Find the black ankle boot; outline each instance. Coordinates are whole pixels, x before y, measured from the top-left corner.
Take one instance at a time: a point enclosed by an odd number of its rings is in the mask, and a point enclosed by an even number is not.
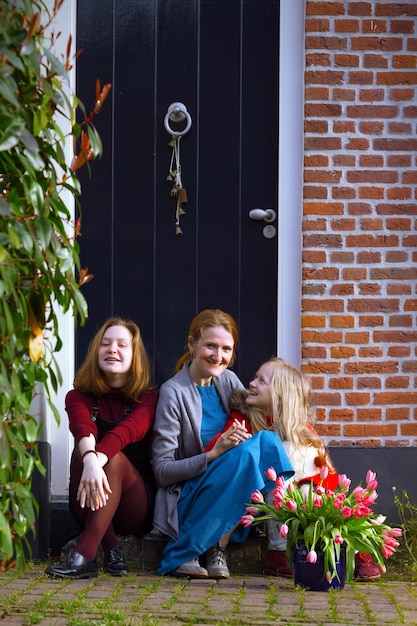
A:
[[[122,546],[119,544],[105,553],[104,558],[104,568],[106,572],[113,576],[123,576],[128,574],[128,569],[124,559],[123,550]]]
[[[67,579],[80,579],[97,577],[97,563],[95,559],[91,561],[88,560],[74,549],[70,549],[63,560],[57,565],[49,566],[45,571],[48,576]]]

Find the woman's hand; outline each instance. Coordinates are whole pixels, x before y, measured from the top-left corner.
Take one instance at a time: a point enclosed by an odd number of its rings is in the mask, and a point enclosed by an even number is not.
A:
[[[103,467],[107,460],[106,454],[91,452],[83,458],[83,469],[77,493],[77,499],[80,503],[81,508],[87,507],[94,511],[105,506],[107,502],[111,489]]]
[[[247,431],[244,420],[242,423],[235,419],[234,422],[230,428],[222,434],[216,442],[213,448],[207,454],[207,460],[209,463],[223,454],[232,448],[234,448],[242,442],[251,437],[251,434]]]

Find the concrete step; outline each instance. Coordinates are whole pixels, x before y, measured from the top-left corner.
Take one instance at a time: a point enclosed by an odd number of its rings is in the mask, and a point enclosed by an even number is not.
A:
[[[142,539],[131,536],[118,536],[119,541],[123,546],[125,557],[130,568],[145,574],[155,573],[161,560],[165,541],[162,535],[154,530]],[[240,575],[254,575],[263,573],[263,563],[267,549],[267,537],[261,532],[256,532],[251,535],[245,543],[230,543],[227,549],[227,562],[231,574]],[[65,544],[61,552],[61,557],[78,542],[76,537]],[[99,564],[102,562],[102,554],[98,553]]]

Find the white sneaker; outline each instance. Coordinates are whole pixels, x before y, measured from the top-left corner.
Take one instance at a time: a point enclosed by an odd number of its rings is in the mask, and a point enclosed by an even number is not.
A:
[[[205,568],[201,567],[198,558],[195,558],[179,566],[175,571],[175,575],[180,576],[192,578],[208,578],[208,572]]]
[[[227,564],[225,554],[225,548],[218,543],[206,552],[207,563],[206,561],[206,566],[208,573],[209,578],[219,579],[230,578],[230,573]]]

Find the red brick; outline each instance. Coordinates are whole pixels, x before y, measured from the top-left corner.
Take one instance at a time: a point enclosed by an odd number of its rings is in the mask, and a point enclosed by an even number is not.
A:
[[[363,296],[381,295],[382,288],[381,284],[377,283],[369,284],[371,283],[363,284],[363,283],[358,286],[358,295]]]
[[[306,35],[306,50],[318,49],[325,50],[347,50],[347,38],[343,38],[331,36],[313,35]]]
[[[354,381],[353,377],[339,377],[337,378],[331,378],[329,381],[329,388],[332,389],[352,389],[353,387]]]
[[[389,326],[392,327],[412,327],[413,325],[413,317],[410,315],[391,315],[389,321]]]
[[[387,119],[396,117],[398,114],[398,107],[394,105],[347,105],[347,116],[357,119],[362,118],[370,118],[381,119],[385,118]]]
[[[314,53],[310,53],[306,55],[306,67],[315,66],[320,66],[329,67],[331,64],[331,59],[330,54],[326,53],[320,53],[316,52]]]
[[[373,280],[384,281],[392,280],[407,281],[417,280],[417,267],[383,267],[381,268],[371,268],[370,272]]]
[[[303,197],[307,199],[326,199],[328,192],[327,187],[323,186],[324,187],[316,186],[304,186],[303,193]],[[323,229],[325,229],[325,225],[324,227]]]
[[[397,432],[397,428],[396,424],[346,424],[343,430],[345,437],[377,437],[396,436]],[[416,425],[416,432],[417,430],[417,423]]]
[[[362,187],[359,193],[359,197],[362,199],[383,199],[384,197],[384,190],[383,188],[369,187]]]
[[[372,422],[381,421],[382,417],[382,411],[374,408],[370,409],[364,408],[365,409],[358,408],[357,413],[357,417],[358,421],[363,422]]]
[[[414,361],[403,362],[403,366],[402,368],[404,372],[417,373],[417,360],[412,360]]]
[[[302,272],[302,276],[303,280],[311,281],[312,280],[329,280],[331,281],[338,280],[340,273],[339,268],[335,267],[328,266],[320,268],[308,267],[304,267]]]
[[[396,154],[392,155],[388,155],[387,158],[387,165],[388,167],[399,168],[410,167],[411,165],[411,156],[406,154],[407,155],[401,155]]]
[[[383,183],[390,184],[398,182],[399,176],[397,171],[369,170],[356,170],[348,172],[346,178],[349,183]]]
[[[356,99],[356,94],[355,90],[351,89],[341,88],[334,88],[333,91],[333,99],[337,101],[355,101]]]
[[[411,424],[401,424],[400,427],[400,432],[402,436],[413,436],[413,437],[417,436],[417,423],[413,423]]]
[[[402,178],[402,182],[405,184],[413,184],[413,185],[417,184],[417,172],[413,170],[414,171],[408,171],[403,173]]]
[[[378,122],[372,121],[374,122],[360,122],[359,129],[361,133],[372,135],[374,136],[383,134],[384,130],[384,123],[382,122]]]
[[[354,286],[345,282],[344,282],[340,284],[337,283],[332,285],[331,289],[330,290],[330,295],[333,296],[342,296],[353,295],[354,291]]]
[[[417,64],[417,56],[407,55],[394,55],[392,61],[393,68],[416,68]]]
[[[408,107],[404,107],[403,114],[405,118],[416,118],[417,116],[417,106],[410,106]]]
[[[384,165],[384,157],[381,155],[360,155],[360,163],[359,161],[360,166],[364,168],[368,168],[383,167]]]
[[[306,374],[312,374],[323,373],[327,374],[331,373],[336,374],[340,372],[340,364],[336,362],[331,362],[325,361],[327,362],[310,362],[303,364],[303,372]]]
[[[319,150],[317,151],[326,150],[338,150],[341,148],[342,144],[341,138],[335,137],[306,137],[304,142],[304,146],[306,150]]]
[[[377,72],[376,83],[379,85],[417,85],[417,76],[416,72],[396,71],[390,72]]]
[[[351,44],[352,50],[368,50],[397,51],[401,51],[403,47],[403,42],[401,37],[382,37],[362,36],[360,37],[352,37]]]
[[[353,267],[349,268],[343,269],[343,279],[346,280],[361,280],[366,279],[367,275],[367,268],[356,267]]]
[[[330,1],[326,2],[307,2],[306,11],[306,15],[323,15],[330,16],[345,15],[345,7],[344,2],[340,2]]]
[[[327,358],[327,347],[323,346],[313,346],[309,345],[302,348],[302,357],[305,359],[323,359]]]
[[[384,325],[385,321],[384,317],[381,314],[380,316],[376,315],[369,316],[365,315],[363,315],[359,317],[359,326],[375,327]]]
[[[305,327],[322,327],[326,326],[326,318],[325,316],[317,315],[303,315],[301,319],[302,326]]]
[[[361,218],[360,223],[361,230],[383,230],[384,226],[384,221],[380,218]],[[380,254],[378,253],[376,254],[379,256],[375,257],[380,259]],[[375,255],[374,251],[370,254]]]
[[[343,210],[344,208],[342,203],[331,202],[313,203],[314,202],[309,203],[305,202],[304,205],[304,212],[307,216],[308,214],[323,215],[343,215]],[[340,238],[339,242],[335,241],[336,247],[339,247],[343,244]],[[323,241],[319,241],[314,245],[323,245]]]
[[[417,343],[417,331],[407,331],[403,330],[397,331],[389,330],[375,330],[373,337],[374,341],[380,343],[395,343],[399,344],[404,343]]]
[[[346,237],[346,245],[350,247],[398,247],[399,243],[398,237],[394,235],[386,235],[382,234],[377,236],[370,233],[371,234],[350,235]]]
[[[412,195],[411,190],[410,188],[391,188],[387,190],[387,199],[390,200],[404,200],[411,199]]]
[[[342,264],[352,264],[354,261],[354,253],[350,251],[336,251],[334,252],[332,251],[330,256],[331,262],[339,265]]]
[[[321,250],[318,251],[314,250],[303,250],[302,253],[302,258],[303,262],[316,263],[322,263],[326,261],[327,256],[325,251]]]
[[[334,26],[335,32],[359,32],[360,24],[359,20],[355,19],[336,19],[334,22]]]
[[[356,122],[354,121],[334,121],[333,124],[333,133],[337,134],[348,133],[355,133],[356,131]]]
[[[349,2],[348,7],[348,15],[363,16],[368,16],[372,15],[373,6],[371,2]]]
[[[332,346],[331,349],[331,355],[333,359],[348,359],[353,357],[356,356],[356,349],[355,347],[345,346]]]
[[[380,54],[364,54],[363,67],[366,68],[389,68],[389,61],[387,57]]]
[[[412,1],[408,3],[404,2],[393,2],[388,4],[377,2],[375,5],[375,16],[402,16],[406,15],[415,16],[417,15],[417,5]]]
[[[333,187],[332,190],[332,198],[335,199],[354,199],[356,196],[356,192],[355,188],[351,187]]]
[[[380,389],[382,384],[381,379],[380,377],[358,377],[356,378],[357,388],[360,389]]]
[[[328,166],[329,162],[329,158],[328,155],[321,155],[315,154],[313,155],[305,155],[304,159],[304,163],[305,167],[324,167]]]
[[[316,300],[308,299],[303,299],[303,311],[317,311],[322,312],[326,311],[337,312],[344,312],[344,304],[343,300],[339,299],[340,300],[330,299],[321,298]],[[334,341],[341,341],[342,339],[341,334],[335,334]]]
[[[342,114],[342,109],[341,105],[337,104],[321,103],[306,103],[305,108],[305,116],[308,117],[338,117]]]
[[[365,33],[375,34],[379,34],[387,32],[387,20],[378,20],[373,19],[369,20],[362,20],[362,32]]]
[[[331,220],[331,230],[334,231],[351,231],[355,230],[355,226],[356,226],[355,220],[351,219],[340,219],[336,220]]]
[[[317,170],[307,169],[304,173],[304,178],[305,182],[317,182],[331,184],[339,183],[342,176],[341,171],[329,170]]]
[[[310,120],[306,119],[304,122],[304,129],[305,133],[311,133],[315,134],[328,133],[328,128],[329,122],[326,120]]]
[[[305,32],[326,32],[330,30],[330,20],[326,18],[306,18],[305,23]]]
[[[385,382],[385,388],[388,389],[406,389],[409,387],[410,381],[409,377],[405,376],[397,376],[395,377],[387,377],[386,381]]]
[[[334,59],[336,66],[355,67],[359,67],[360,63],[360,59],[359,55],[353,55],[344,53],[346,54],[336,54]]]
[[[364,392],[358,393],[360,392],[348,392],[345,394],[345,398],[348,405],[352,406],[352,405],[356,406],[365,405],[369,404],[370,400],[370,394]]]
[[[335,166],[340,167],[340,166],[345,167],[354,167],[356,164],[356,159],[355,155],[347,154],[341,154],[339,155],[337,154],[332,156],[332,161]]]
[[[409,414],[410,412],[408,408],[404,407],[397,407],[393,408],[387,408],[386,411],[386,421],[403,420],[408,420],[409,418]]]
[[[346,143],[345,148],[349,150],[365,150],[369,149],[369,141],[368,139],[356,138],[358,139],[352,138]]]
[[[349,214],[354,215],[363,215],[370,214],[372,211],[371,205],[367,203],[357,202],[355,203],[350,203],[348,204],[348,208]]]
[[[392,88],[390,91],[390,99],[394,100],[403,101],[413,100],[415,96],[414,91],[414,89],[400,88]]]
[[[417,139],[383,138],[376,138],[373,143],[374,150],[380,151],[378,150],[386,151],[417,151]]]
[[[403,263],[407,262],[408,258],[408,256],[407,252],[405,252],[397,250],[392,250],[394,251],[387,251],[386,258],[386,262],[389,263]]]
[[[375,346],[371,347],[361,346],[358,351],[358,355],[359,357],[364,359],[377,358],[382,358],[383,356],[383,352],[382,348]]]
[[[340,393],[313,392],[311,400],[313,405],[324,406],[340,406],[342,403],[342,397]]]
[[[387,218],[386,223],[386,229],[391,230],[410,231],[412,229],[411,220],[408,218]]]
[[[414,21],[410,20],[391,20],[391,32],[394,34],[415,34],[415,25]]]
[[[348,311],[355,312],[397,312],[399,309],[399,301],[396,299],[378,298],[374,299],[364,298],[358,299],[350,299],[347,307]],[[376,335],[374,338],[375,341],[388,341],[389,332],[385,332],[385,339],[381,336],[378,340],[379,331],[375,331]],[[384,335],[383,331],[380,335]]]
[[[346,344],[347,343],[359,345],[360,344],[365,344],[369,343],[370,337],[370,333],[366,332],[356,332],[354,333],[346,332],[345,337]]]
[[[350,315],[330,315],[330,326],[340,328],[350,328],[354,327],[355,323],[355,317]]]
[[[323,219],[310,219],[306,220],[307,219],[303,220],[302,227],[303,231],[318,231],[316,230],[326,231],[327,229],[327,220]]]
[[[330,89],[326,87],[305,87],[305,97],[306,101],[313,100],[329,100]]]

